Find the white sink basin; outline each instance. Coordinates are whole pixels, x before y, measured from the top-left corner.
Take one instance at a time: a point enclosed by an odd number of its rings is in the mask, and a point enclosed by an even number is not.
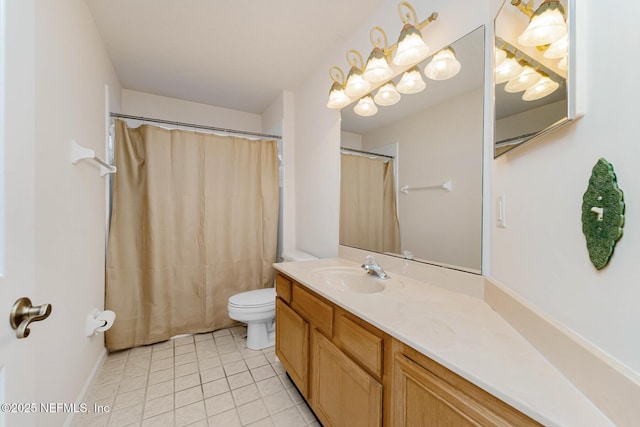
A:
[[[312,273],[317,276],[317,279],[322,281],[329,286],[338,290],[356,293],[363,293],[372,294],[381,292],[385,290],[387,286],[401,284],[398,280],[393,278],[381,279],[366,273],[363,269],[355,267],[338,266],[334,267],[324,267],[313,270]]]

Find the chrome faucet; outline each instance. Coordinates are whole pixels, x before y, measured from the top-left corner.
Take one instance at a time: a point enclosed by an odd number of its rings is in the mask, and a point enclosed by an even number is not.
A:
[[[385,279],[390,278],[384,271],[376,262],[372,255],[368,255],[366,258],[366,263],[361,266],[368,274],[374,275],[381,279]]]

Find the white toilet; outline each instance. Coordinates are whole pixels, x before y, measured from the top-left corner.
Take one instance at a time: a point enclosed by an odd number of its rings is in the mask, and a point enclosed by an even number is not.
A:
[[[265,288],[236,294],[229,298],[228,303],[228,313],[230,318],[247,324],[247,348],[254,350],[258,350],[275,345],[275,288]],[[283,254],[284,261],[299,261],[317,259],[311,255],[298,251]]]

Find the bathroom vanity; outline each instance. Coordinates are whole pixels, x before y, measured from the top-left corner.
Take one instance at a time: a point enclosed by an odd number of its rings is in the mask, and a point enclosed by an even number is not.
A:
[[[564,378],[482,300],[427,284],[393,273],[387,281],[365,274],[358,264],[340,258],[276,264],[276,354],[291,378],[324,426],[513,425],[611,425]]]

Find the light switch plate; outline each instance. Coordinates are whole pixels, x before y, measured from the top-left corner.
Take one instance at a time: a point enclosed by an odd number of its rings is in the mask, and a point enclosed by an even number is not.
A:
[[[500,228],[506,228],[506,197],[505,192],[496,198],[496,226]]]

